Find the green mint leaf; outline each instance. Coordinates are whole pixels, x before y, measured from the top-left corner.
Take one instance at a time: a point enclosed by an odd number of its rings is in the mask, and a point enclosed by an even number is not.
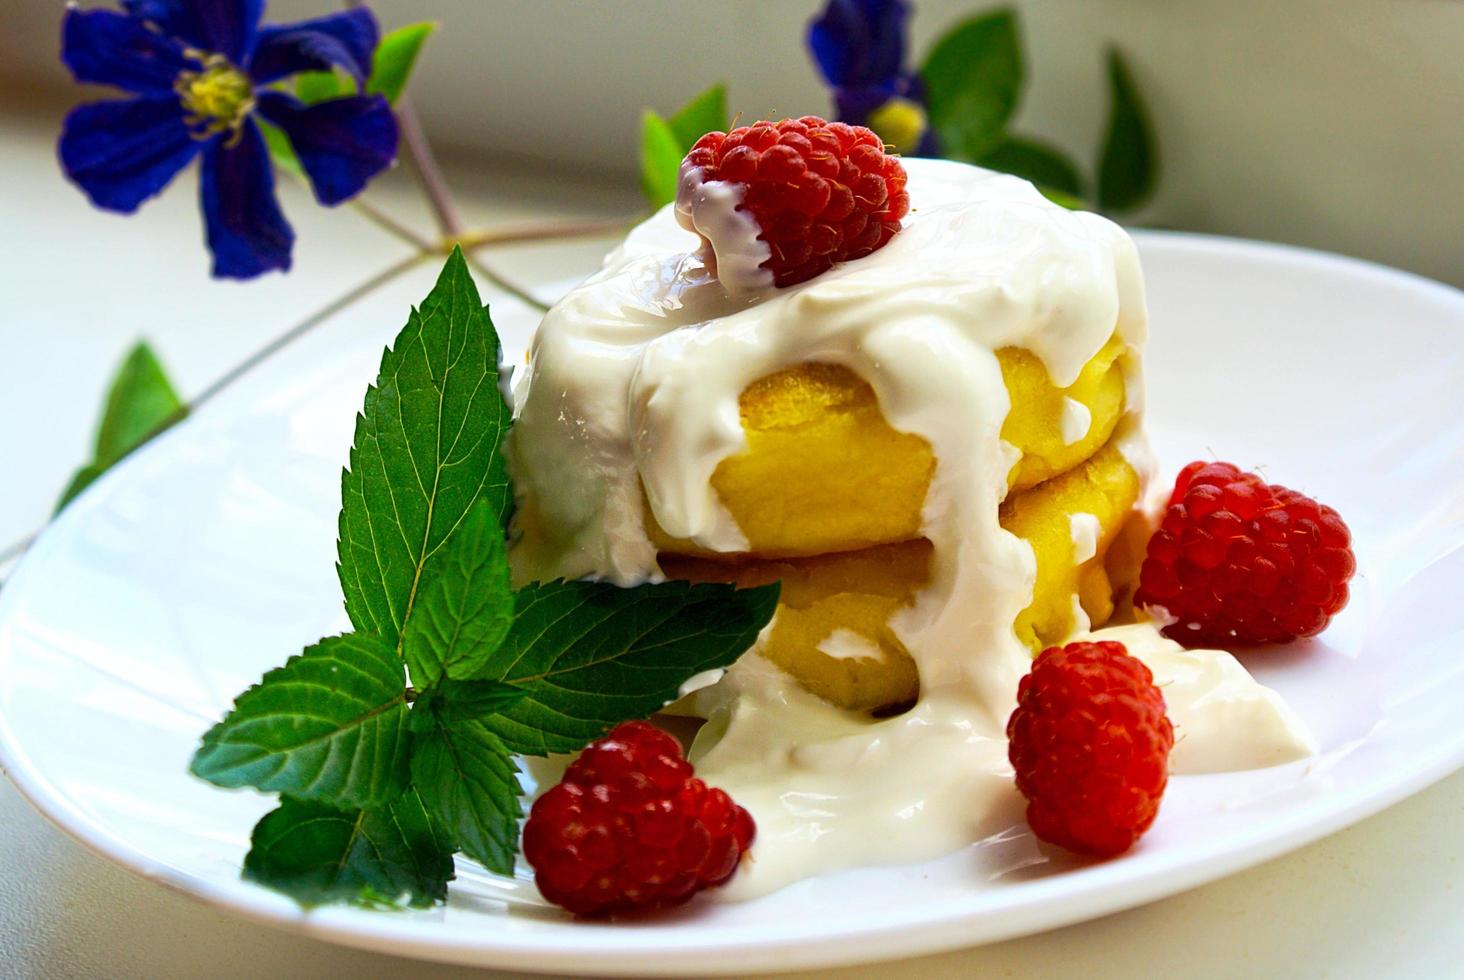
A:
[[[372,71],[366,85],[366,93],[384,95],[391,104],[396,102],[404,90],[422,47],[428,38],[438,27],[435,22],[421,22],[397,28],[382,37],[374,57]]]
[[[297,177],[302,177],[304,173],[302,166],[287,135],[280,129],[264,120],[256,118],[255,121],[259,128],[274,164],[282,170]]]
[[[1155,190],[1158,174],[1158,153],[1147,112],[1127,65],[1118,51],[1109,50],[1107,64],[1111,102],[1108,126],[1099,164],[1097,198],[1102,211],[1132,210],[1147,202]]]
[[[1010,136],[975,161],[981,166],[1018,176],[1033,182],[1045,193],[1056,192],[1070,199],[1081,199],[1083,192],[1081,178],[1074,164],[1060,151],[1035,140]]]
[[[189,768],[195,775],[225,788],[252,787],[346,808],[372,807],[398,796],[406,787],[410,737],[402,666],[393,647],[370,635],[350,634],[324,639],[263,677],[260,683],[239,696],[232,711],[204,736]]]
[[[419,700],[419,704],[427,703],[446,714],[473,718],[479,718],[501,711],[528,694],[523,688],[497,681],[473,680],[469,681],[449,681],[442,684],[426,698]]]
[[[518,840],[518,822],[522,814],[519,798],[523,792],[517,778],[518,770],[507,747],[482,721],[458,714],[440,715],[435,711],[418,708],[413,713],[429,721],[419,726],[412,759],[412,777],[426,808],[438,825],[446,829],[460,849],[494,873],[512,876]]]
[[[488,501],[480,501],[467,512],[458,528],[423,567],[423,581],[413,613],[402,633],[402,651],[415,686],[426,689],[444,675],[463,680],[481,672],[506,635],[513,619],[513,597],[503,529],[499,515]]]
[[[512,417],[498,386],[499,341],[459,248],[454,248],[434,288],[383,357],[377,382],[367,392],[363,411],[357,418],[349,466],[342,474],[342,508],[339,521],[338,570],[349,617],[360,632],[374,634],[395,647],[415,603],[426,563],[437,555],[477,500],[487,500],[502,525],[508,520],[512,497],[501,447]]]
[[[57,505],[58,511],[100,475],[134,449],[186,415],[186,406],[175,390],[162,365],[148,344],[140,342],[130,349],[112,378],[97,430],[93,461],[76,472]]]
[[[1015,15],[1010,9],[998,9],[961,22],[936,42],[920,71],[925,89],[928,117],[935,130],[945,156],[974,161],[1001,142],[1005,125],[1016,110],[1024,80],[1024,68]]]
[[[287,798],[256,825],[244,864],[244,877],[293,897],[305,907],[340,901],[371,907],[428,907],[447,898],[447,884],[454,876],[451,844],[444,833],[433,823],[416,792],[411,791],[379,809],[346,812],[324,804]]]
[[[574,751],[625,719],[646,717],[674,699],[687,678],[706,670],[728,666],[749,648],[776,608],[779,586],[740,590],[729,585],[670,582],[627,589],[596,582],[559,582],[531,585],[517,592],[514,624],[484,677],[524,688],[524,697],[482,720],[513,751],[536,755]]]
[[[701,136],[712,131],[725,131],[729,124],[725,86],[719,83],[711,86],[694,97],[667,120],[684,156]]]
[[[674,201],[676,197],[680,164],[685,153],[669,122],[650,109],[643,112],[640,149],[641,181],[643,193],[652,207],[658,209]]]
[[[314,104],[355,94],[355,86],[348,78],[334,71],[320,71],[302,72],[295,77],[295,94],[300,101],[308,105]]]

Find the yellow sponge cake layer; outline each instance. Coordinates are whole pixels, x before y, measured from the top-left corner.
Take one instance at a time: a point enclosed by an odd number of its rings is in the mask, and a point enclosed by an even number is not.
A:
[[[883,417],[873,388],[844,366],[808,362],[762,378],[744,389],[738,403],[748,448],[718,464],[711,483],[748,541],[747,551],[765,557],[801,557],[853,550],[920,538],[923,503],[937,461],[924,438],[894,430]],[[996,352],[1011,404],[1001,435],[1023,454],[1009,475],[1011,489],[1028,488],[1085,460],[1107,441],[1124,409],[1124,386],[1117,360],[1123,345],[1115,336],[1089,361],[1074,384],[1065,389],[1054,387],[1043,364],[1025,349],[1005,348]],[[658,550],[689,554],[706,553],[691,543],[670,538],[646,511],[647,529]]]

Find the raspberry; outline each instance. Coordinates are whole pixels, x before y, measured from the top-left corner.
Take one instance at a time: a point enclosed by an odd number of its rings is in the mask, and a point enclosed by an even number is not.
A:
[[[756,832],[751,816],[721,789],[709,788],[694,776],[675,739],[644,721],[624,723],[590,746],[567,769],[562,780],[534,803],[523,836],[523,850],[543,897],[582,917],[603,917],[681,904],[702,889],[719,885],[730,879]]]
[[[1125,852],[1154,822],[1167,782],[1167,762],[1175,738],[1161,692],[1153,685],[1150,670],[1117,642],[1077,642],[1042,652],[1018,687],[1018,706],[1008,721],[1009,758],[1015,770],[1017,788],[1028,799],[1027,820],[1037,837],[1079,853],[1105,857]]]
[[[1356,567],[1347,526],[1335,511],[1298,492],[1270,483],[1229,463],[1193,461],[1178,476],[1164,519],[1148,543],[1135,602],[1163,608],[1175,621],[1164,633],[1192,645],[1237,645],[1282,642],[1318,634],[1348,602],[1348,585]]]
[[[778,288],[812,279],[837,263],[863,257],[883,246],[897,231],[909,208],[906,173],[897,156],[886,153],[879,137],[868,128],[807,116],[734,128],[730,133],[714,132],[701,136],[684,160],[684,167],[700,168],[702,180],[738,183],[745,189],[738,209],[752,214],[772,255],[759,266],[770,271]]]

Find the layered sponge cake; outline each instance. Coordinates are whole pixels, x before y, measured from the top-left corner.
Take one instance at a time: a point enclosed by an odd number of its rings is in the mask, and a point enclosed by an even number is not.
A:
[[[733,289],[725,280],[736,263],[716,256],[667,209],[636,229],[599,274],[550,311],[534,344],[514,438],[517,485],[523,489],[517,562],[524,578],[595,575],[626,582],[658,577],[784,584],[779,612],[756,651],[812,693],[841,708],[884,716],[907,708],[932,686],[958,680],[974,662],[1018,672],[1029,654],[1107,619],[1127,581],[1114,582],[1107,554],[1148,477],[1141,431],[1140,355],[1145,333],[1142,285],[1131,241],[1110,221],[1052,205],[1026,182],[953,162],[905,160],[911,209],[901,232],[874,253],[783,289],[765,283]],[[724,237],[719,253],[748,244]]]
[[[888,712],[917,699],[919,676],[911,656],[888,625],[894,613],[911,602],[930,577],[931,542],[922,535],[922,514],[936,460],[928,441],[893,429],[881,413],[872,387],[846,368],[817,362],[786,369],[756,381],[739,395],[739,412],[748,448],[717,465],[711,484],[749,542],[746,554],[716,554],[666,535],[647,508],[648,529],[667,575],[698,581],[732,580],[744,586],[783,581],[782,607],[760,652],[822,697],[845,708]],[[1114,589],[1105,566],[1106,551],[1138,498],[1139,476],[1111,439],[1125,406],[1122,342],[1115,336],[1086,364],[1072,386],[1056,388],[1038,358],[1020,347],[996,351],[1011,405],[1000,436],[1021,454],[1008,473],[1009,492],[999,511],[1002,527],[1031,544],[1037,562],[1032,602],[1015,620],[1016,635],[1034,652],[1071,635],[1080,625],[1102,626],[1112,612]]]

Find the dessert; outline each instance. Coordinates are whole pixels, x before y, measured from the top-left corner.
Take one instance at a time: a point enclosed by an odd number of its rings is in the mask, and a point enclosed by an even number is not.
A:
[[[781,204],[814,212],[797,223],[757,188],[759,157],[725,174],[726,142],[700,142],[683,167],[682,197],[633,231],[600,271],[546,314],[518,388],[511,451],[518,504],[515,576],[524,581],[595,576],[626,585],[665,577],[753,584],[781,580],[784,592],[772,625],[726,675],[701,678],[672,710],[705,719],[688,753],[700,775],[749,810],[759,830],[751,856],[722,894],[748,897],[827,869],[933,858],[1021,821],[1005,735],[1021,680],[1043,648],[1074,641],[1119,642],[1153,674],[1178,741],[1169,763],[1175,774],[1269,765],[1309,755],[1312,740],[1288,707],[1223,651],[1186,650],[1144,619],[1102,629],[1117,610],[1128,613],[1149,526],[1142,507],[1155,471],[1143,432],[1142,348],[1148,331],[1142,279],[1133,242],[1109,220],[1053,205],[1025,181],[957,163],[908,159],[897,178],[852,127],[828,128],[860,166],[830,165],[821,179],[871,188],[870,214],[849,219],[836,192],[791,194]],[[817,159],[826,123],[807,119],[733,145],[741,158],[771,152],[792,131],[800,158]],[[805,276],[828,241],[821,224],[863,220],[859,250]],[[897,233],[864,232],[901,211]],[[769,167],[781,175],[815,173],[785,160]]]

